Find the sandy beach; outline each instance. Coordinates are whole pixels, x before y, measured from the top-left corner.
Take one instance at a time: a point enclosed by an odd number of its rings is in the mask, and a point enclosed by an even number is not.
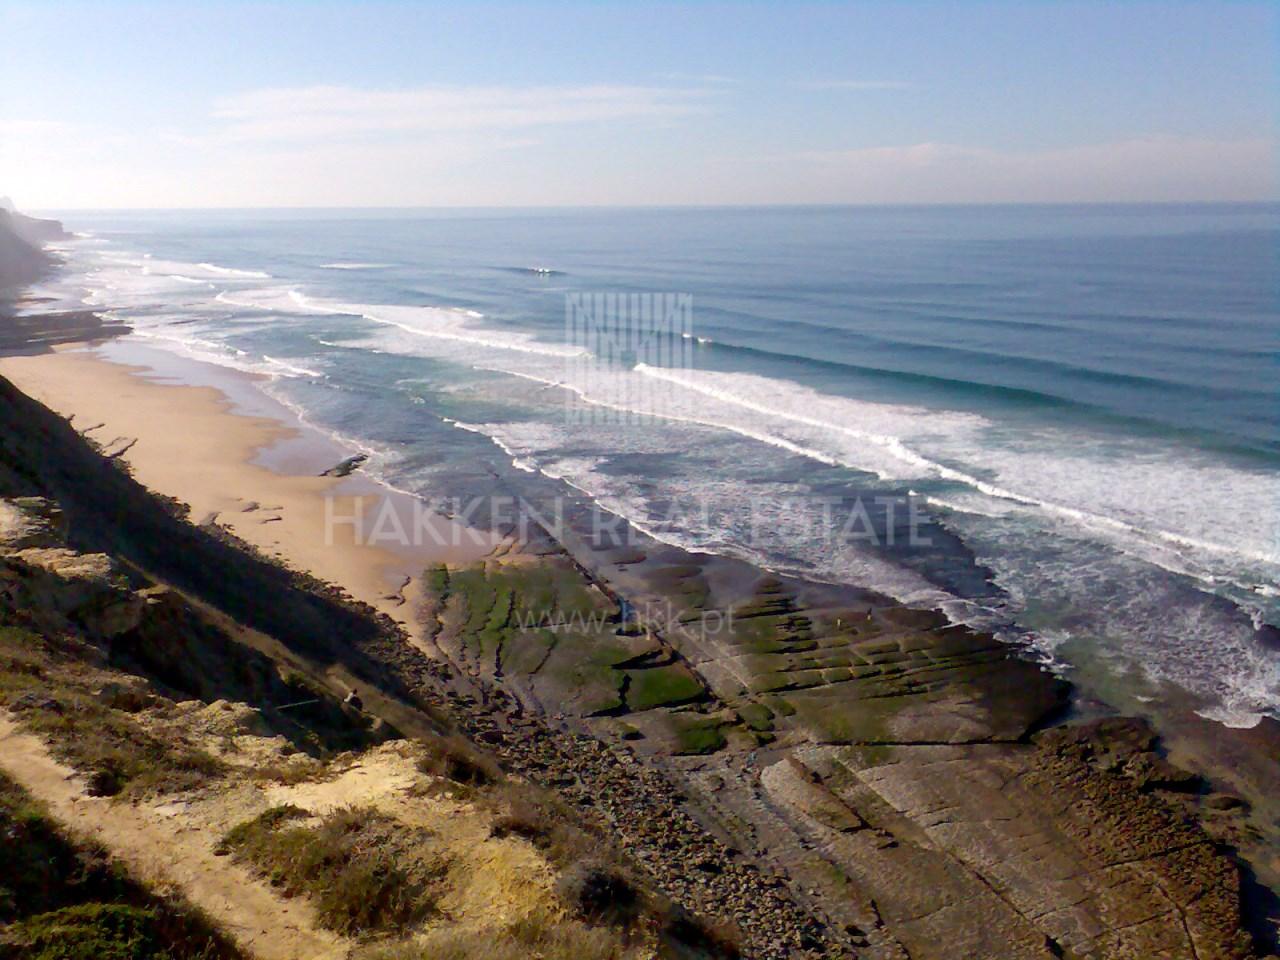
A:
[[[346,448],[294,419],[289,410],[256,389],[253,376],[183,360],[202,376],[220,380],[226,389],[180,384],[146,366],[112,362],[92,347],[0,358],[0,375],[72,422],[74,426],[127,464],[137,480],[151,490],[188,504],[192,522],[215,523],[292,569],[313,574],[387,614],[413,632],[405,591],[412,591],[425,564],[436,561],[463,563],[485,556],[497,545],[493,538],[439,516],[424,517],[416,498],[390,489],[357,472],[345,477],[318,475],[359,451]],[[256,415],[247,415],[228,394],[246,395]],[[418,534],[398,543],[400,528],[412,535],[416,521]]]

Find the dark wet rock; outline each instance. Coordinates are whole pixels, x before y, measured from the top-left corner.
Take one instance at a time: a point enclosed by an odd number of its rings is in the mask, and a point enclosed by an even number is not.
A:
[[[1209,795],[1204,800],[1204,805],[1211,809],[1220,811],[1239,810],[1247,807],[1245,801],[1233,795],[1221,793]]]
[[[1176,766],[1163,757],[1155,754],[1141,754],[1130,759],[1124,768],[1125,775],[1134,780],[1141,790],[1165,790],[1189,793],[1201,792],[1207,785],[1201,776]]]
[[[368,455],[361,453],[349,457],[322,472],[319,476],[335,477],[339,478],[348,476],[368,460]]]
[[[1203,777],[1175,765],[1158,752],[1156,735],[1146,720],[1132,717],[1109,717],[1083,724],[1064,725],[1044,732],[1036,738],[1038,743],[1047,750],[1083,761],[1101,770],[1122,774],[1134,782],[1142,791],[1159,790],[1195,793],[1205,789]]]

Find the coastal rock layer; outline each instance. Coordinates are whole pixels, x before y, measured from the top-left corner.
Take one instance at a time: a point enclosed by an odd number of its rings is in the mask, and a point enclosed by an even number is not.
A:
[[[180,518],[59,419],[0,381],[0,410],[13,428],[0,437],[0,485],[9,496],[57,497],[70,529],[70,547],[55,535],[63,520],[42,501],[27,500],[0,515],[10,539],[5,589],[28,590],[12,604],[102,639],[107,656],[171,687],[252,704],[267,719],[287,719],[302,701],[321,700],[315,727],[337,745],[350,735],[365,744],[380,737],[326,693],[292,686],[265,654],[248,652],[180,596],[119,577],[139,569],[263,631],[279,655],[359,686],[363,702],[426,736],[442,713],[513,771],[554,791],[675,902],[738,928],[748,956],[1187,958],[1237,960],[1251,955],[1241,924],[1239,871],[1167,793],[1189,786],[1136,727],[1046,727],[1064,704],[1065,686],[991,640],[883,600],[681,557],[636,577],[641,562],[590,567],[549,543],[469,569],[430,569],[423,581],[428,642],[416,649],[394,628]],[[141,600],[140,619],[116,624],[91,616],[108,597]],[[112,690],[105,696],[128,707],[148,691]],[[656,597],[672,615],[648,617]]]
[[[639,759],[688,791],[685,803],[656,792],[641,823],[606,799],[618,791],[609,772],[490,726],[477,728],[511,761],[603,812],[628,849],[660,870],[648,832],[696,868],[666,879],[715,916],[740,866],[726,851],[738,849],[835,930],[860,957],[1169,958],[1240,960],[1253,954],[1242,926],[1240,872],[1168,792],[1193,788],[1196,780],[1160,756],[1149,728],[1125,719],[1034,733],[1061,711],[1069,688],[991,638],[949,625],[940,617],[863,597],[856,602],[823,586],[683,565],[665,573],[669,616],[658,622],[622,612],[659,608],[638,588],[665,580],[590,575],[554,548],[540,547],[536,565],[526,556],[458,571],[435,569],[425,579],[425,623],[443,653],[484,687],[502,687],[530,710],[554,713],[569,729],[627,743]],[[691,812],[726,844],[701,849],[676,827]],[[652,668],[678,669],[689,677],[646,678]],[[663,697],[636,697],[637,689],[662,689]],[[624,605],[616,597],[620,583],[631,591]],[[717,630],[703,629],[715,609]],[[472,713],[484,698],[463,705]]]

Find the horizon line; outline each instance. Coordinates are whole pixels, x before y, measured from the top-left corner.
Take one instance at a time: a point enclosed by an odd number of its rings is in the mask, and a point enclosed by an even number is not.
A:
[[[1091,200],[897,201],[893,202],[845,201],[795,203],[777,202],[700,204],[696,203],[612,204],[574,203],[556,204],[448,204],[300,205],[136,206],[53,206],[17,207],[17,211],[73,213],[124,212],[227,212],[250,211],[395,211],[418,210],[725,210],[744,209],[830,209],[851,208],[874,209],[901,208],[1079,207],[1257,206],[1280,205],[1280,197],[1261,199]]]

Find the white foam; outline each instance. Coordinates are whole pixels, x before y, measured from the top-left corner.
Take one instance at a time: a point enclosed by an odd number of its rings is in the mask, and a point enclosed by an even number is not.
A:
[[[294,376],[314,378],[323,378],[324,374],[301,365],[264,354],[263,359],[269,364],[285,372]]]
[[[1262,713],[1280,711],[1280,656],[1260,642],[1257,631],[1264,621],[1257,611],[1222,602],[1191,586],[1196,582],[1169,578],[1143,560],[1064,523],[1060,530],[1026,522],[1026,516],[994,521],[968,519],[959,514],[961,536],[978,552],[977,561],[993,571],[996,583],[1009,598],[1010,613],[1022,623],[1042,632],[1073,636],[1078,641],[1073,657],[1098,655],[1117,671],[1135,670],[1157,689],[1169,682],[1197,696],[1216,719],[1229,719],[1233,725],[1253,725]],[[1059,626],[1041,630],[1045,618]]]
[[[390,305],[346,302],[308,295],[295,288],[272,288],[219,294],[225,303],[260,309],[308,314],[351,315],[394,328],[414,338],[463,349],[469,354],[450,352],[444,358],[474,364],[477,348],[540,357],[561,359],[588,356],[587,351],[582,348],[543,342],[524,332],[493,329],[482,324],[483,315],[468,309],[446,307]],[[428,356],[436,356],[438,349],[419,344],[419,350],[401,344],[394,352],[414,354],[426,349]]]
[[[1031,437],[987,436],[989,423],[953,413],[897,407],[823,395],[802,386],[750,375],[668,370],[642,366],[637,371],[764,417],[749,426],[724,417],[698,417],[747,435],[767,434],[775,442],[791,434],[791,423],[825,433],[806,447],[815,459],[875,471],[883,480],[928,477],[959,483],[992,499],[1035,507],[1094,530],[1120,535],[1154,562],[1153,545],[1171,545],[1181,550],[1278,567],[1280,560],[1273,545],[1280,541],[1280,517],[1274,509],[1273,479],[1263,473],[1197,460],[1194,456],[1170,454],[1137,441],[1124,441],[1124,448],[1094,454],[1092,438],[1047,430]],[[942,458],[955,462],[970,461],[995,474],[994,481],[949,465]],[[861,450],[850,450],[846,438],[862,441],[892,458],[896,465]],[[999,504],[980,509],[971,504],[968,509],[990,514]],[[768,404],[751,398],[769,395]],[[932,457],[921,451],[938,450]]]
[[[981,496],[954,496],[947,498],[929,495],[923,498],[928,505],[948,511],[965,513],[994,519],[1010,515],[1018,510],[1017,504],[1007,504]],[[913,495],[916,491],[910,491]]]
[[[481,426],[462,422],[443,416],[443,421],[457,429],[485,436],[508,456],[513,467],[523,472],[532,473],[538,472],[537,466],[531,461],[519,456],[498,436],[488,432]]]
[[[1194,712],[1203,718],[1220,723],[1225,727],[1237,729],[1250,729],[1262,722],[1266,714],[1243,709],[1234,709],[1230,707],[1220,705],[1200,708]]]
[[[253,310],[296,315],[329,315],[337,312],[318,305],[312,305],[300,291],[292,286],[277,285],[221,292],[214,298],[219,302],[230,306]]]
[[[361,304],[342,304],[331,301],[322,301],[331,312],[356,314],[377,323],[394,327],[413,336],[453,342],[472,348],[478,347],[545,357],[564,358],[584,356],[587,352],[581,348],[544,343],[525,333],[514,331],[499,331],[484,327],[475,322],[480,316],[473,311],[451,308]],[[308,298],[309,303],[319,302]]]
[[[1060,430],[1022,436],[973,414],[871,402],[824,394],[798,384],[748,374],[666,369],[640,365],[633,370],[581,369],[576,363],[551,366],[489,354],[480,358],[443,355],[437,350],[431,353],[568,391],[586,404],[660,419],[716,427],[823,464],[863,470],[889,481],[931,481],[957,485],[956,491],[930,491],[936,502],[990,517],[1029,508],[1070,523],[1166,569],[1213,583],[1224,577],[1251,590],[1277,579],[1280,563],[1274,545],[1280,538],[1280,519],[1273,507],[1271,478],[1258,472],[1199,460],[1185,451],[1167,450],[1132,439],[1121,448],[1099,449],[1092,438]],[[412,344],[381,341],[392,352],[419,352]]]
[[[250,279],[270,279],[271,275],[266,272],[225,267],[205,262],[197,265],[212,274],[223,277],[238,277]]]

